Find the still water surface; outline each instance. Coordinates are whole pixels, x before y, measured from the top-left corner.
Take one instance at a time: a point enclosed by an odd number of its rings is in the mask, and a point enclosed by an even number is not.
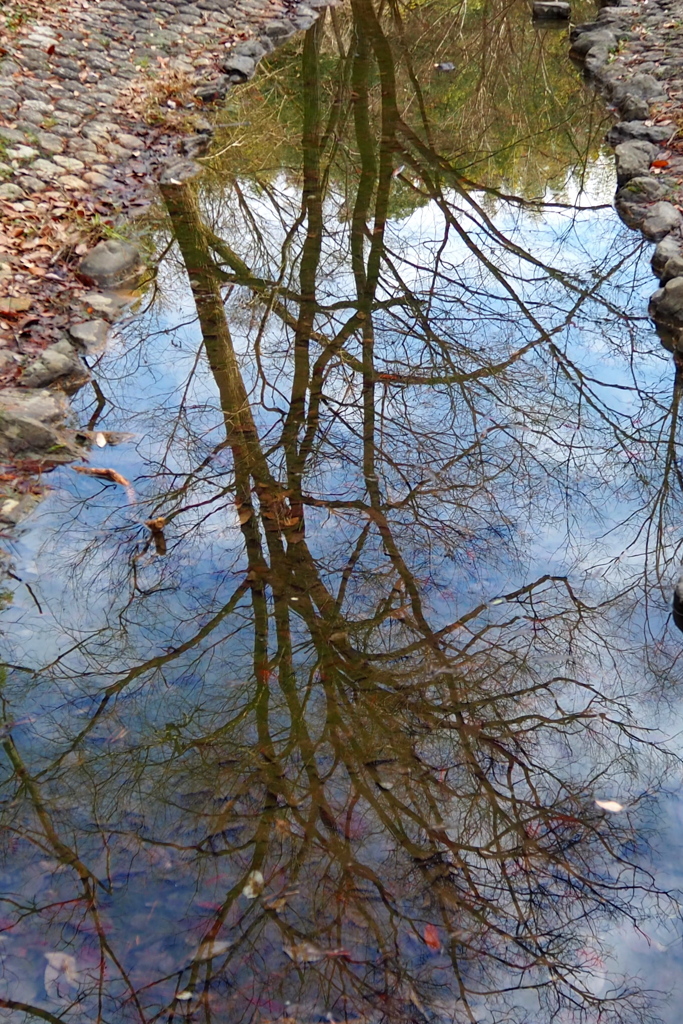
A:
[[[108,443],[92,449],[90,465],[117,469],[128,487],[56,469],[45,501],[7,546],[15,564],[2,609],[4,657],[1,816],[0,1003],[10,1021],[409,1022],[678,1021],[675,994],[681,975],[679,634],[669,620],[669,596],[679,557],[682,482],[677,459],[679,380],[648,319],[649,247],[614,214],[611,159],[599,151],[607,117],[567,61],[565,35],[534,30],[525,5],[374,7],[366,0],[333,11],[230,101],[201,180],[167,188],[145,223],[150,262],[157,269],[107,350],[91,362],[96,385],[75,397],[75,416]],[[440,75],[432,65],[448,58],[457,70]]]

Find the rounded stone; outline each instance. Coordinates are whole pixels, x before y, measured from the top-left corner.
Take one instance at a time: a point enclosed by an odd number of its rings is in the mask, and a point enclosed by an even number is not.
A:
[[[139,252],[134,245],[120,240],[111,239],[98,243],[82,260],[79,267],[79,274],[89,282],[102,287],[111,287],[129,280],[136,276],[140,269],[141,264]]]
[[[681,226],[681,214],[672,203],[658,201],[648,208],[641,224],[640,229],[647,238],[653,241],[659,241]]]

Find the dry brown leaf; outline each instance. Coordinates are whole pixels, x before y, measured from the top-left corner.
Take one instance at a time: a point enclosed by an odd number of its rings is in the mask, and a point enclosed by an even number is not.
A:
[[[239,522],[243,525],[251,519],[253,515],[253,511],[250,507],[246,507],[239,510],[238,515]]]
[[[127,488],[131,486],[129,481],[114,469],[108,468],[103,468],[84,466],[72,466],[71,468],[78,473],[108,480],[114,483],[118,484]]]

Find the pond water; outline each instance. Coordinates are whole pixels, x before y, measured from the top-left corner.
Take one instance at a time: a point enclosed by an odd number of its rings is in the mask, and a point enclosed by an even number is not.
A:
[[[60,467],[44,476],[50,490],[29,521],[3,543],[14,564],[3,594],[0,1005],[10,1021],[388,1022],[678,1021],[674,994],[681,971],[680,635],[670,620],[670,593],[680,560],[681,474],[676,453],[680,376],[646,316],[650,247],[616,218],[611,157],[599,147],[609,117],[566,58],[566,34],[534,29],[525,4],[374,6],[353,0],[272,59],[226,106],[202,178],[166,188],[142,225],[153,272],[105,352],[91,360],[94,383],[74,397],[74,417],[94,437],[89,466],[119,473],[119,483]]]

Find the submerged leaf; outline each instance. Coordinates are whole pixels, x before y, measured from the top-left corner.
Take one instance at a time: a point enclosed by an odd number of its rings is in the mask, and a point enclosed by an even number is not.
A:
[[[441,942],[438,929],[432,924],[427,924],[424,929],[423,934],[423,938],[426,945],[431,949],[435,951],[441,951]]]

